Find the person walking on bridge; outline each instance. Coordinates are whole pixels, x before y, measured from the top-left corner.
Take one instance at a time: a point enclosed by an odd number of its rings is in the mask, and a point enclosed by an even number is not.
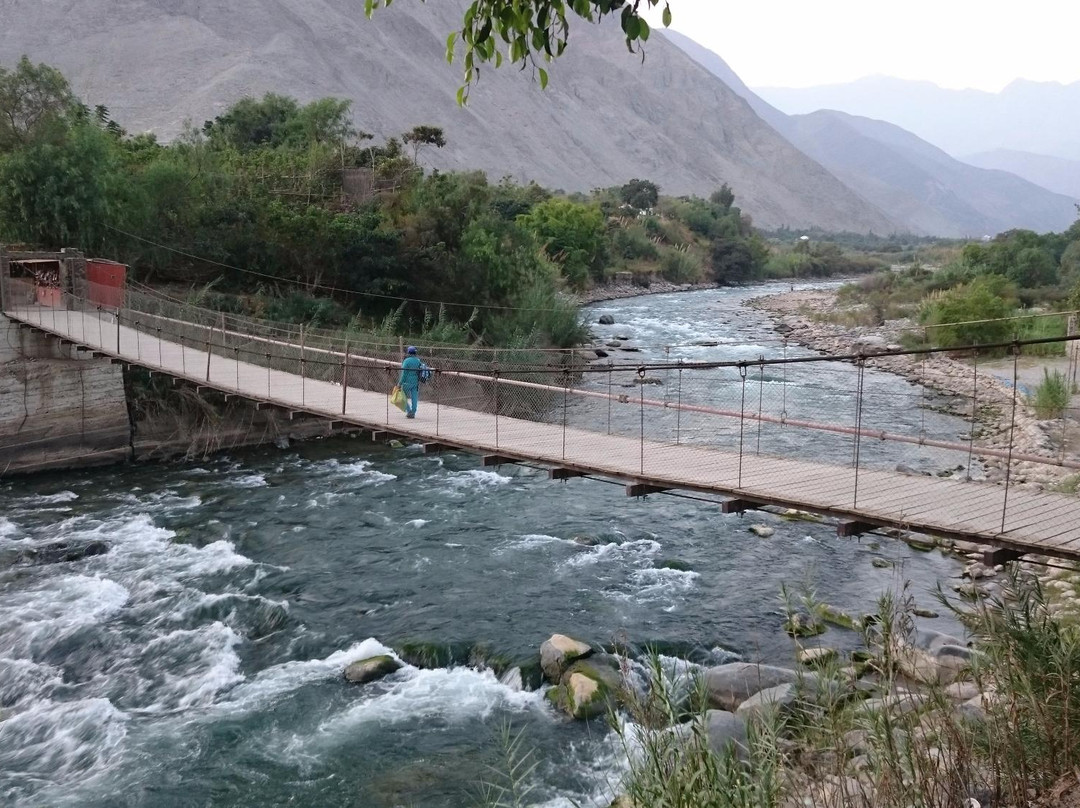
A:
[[[421,374],[424,366],[419,357],[417,347],[409,346],[403,361],[398,383],[399,386],[406,397],[406,406],[405,413],[407,418],[415,418],[418,403],[419,387],[421,380]]]

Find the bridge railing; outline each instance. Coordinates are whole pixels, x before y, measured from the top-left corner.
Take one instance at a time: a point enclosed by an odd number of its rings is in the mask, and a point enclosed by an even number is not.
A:
[[[1075,364],[1072,337],[983,346],[955,360],[933,351],[892,351],[886,355],[734,357],[725,362],[560,362],[479,361],[466,349],[423,358],[434,367],[433,380],[422,388],[423,408],[436,410],[436,435],[451,434],[464,413],[498,442],[512,427],[520,443],[521,421],[556,425],[557,446],[545,448],[570,465],[597,457],[596,434],[622,436],[624,453],[636,450],[641,477],[677,474],[674,464],[687,462],[664,448],[686,445],[725,449],[733,459],[714,472],[733,488],[745,487],[753,458],[803,459],[853,469],[899,470],[962,479],[984,479],[1008,485],[1045,476],[1048,468],[1078,472],[1078,411],[1074,404]],[[378,412],[365,413],[365,420],[401,426],[407,423],[385,398],[399,377],[398,345],[365,343],[305,329],[237,318],[137,291],[129,291],[124,308],[116,309],[93,302],[101,298],[92,287],[85,297],[43,292],[26,281],[9,278],[5,296],[9,312],[84,345],[228,391],[319,413],[348,412],[350,390],[379,393]],[[1065,372],[1066,399],[1055,407],[1037,406],[1030,390],[1050,370]],[[772,467],[773,484],[797,487],[815,482],[784,476],[783,465]],[[858,475],[849,492],[853,505],[859,501]],[[884,370],[905,372],[907,382]],[[1001,505],[1006,526],[1007,492]]]

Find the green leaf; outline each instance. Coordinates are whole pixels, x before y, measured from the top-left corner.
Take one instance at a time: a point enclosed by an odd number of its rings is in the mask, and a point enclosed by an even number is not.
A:
[[[457,37],[457,32],[453,32],[449,36],[446,43],[446,59],[448,63],[452,63],[454,58],[455,45]]]
[[[494,55],[495,59],[495,66],[497,70],[502,64],[503,60],[503,56],[501,51],[495,51]]]
[[[548,82],[548,73],[542,68],[538,68],[541,90],[546,89]]]
[[[462,86],[458,88],[456,96],[458,106],[460,107],[465,105],[465,96],[466,86]]]
[[[666,3],[662,15],[662,22],[665,27],[670,27],[672,16],[670,8]]]
[[[372,15],[375,7],[374,0],[365,0],[364,11],[366,17],[370,18]]]
[[[637,38],[644,42],[648,39],[650,33],[650,29],[646,21],[641,18],[637,18],[638,24]]]

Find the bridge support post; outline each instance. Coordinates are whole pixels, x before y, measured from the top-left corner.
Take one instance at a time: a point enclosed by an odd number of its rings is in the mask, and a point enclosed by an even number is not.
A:
[[[988,567],[993,567],[1013,561],[1023,557],[1025,554],[1024,552],[1006,548],[997,547],[984,550],[982,556],[982,563]]]
[[[548,470],[550,480],[563,480],[585,476],[584,472],[562,467],[556,467]]]
[[[645,496],[649,494],[660,493],[670,490],[670,488],[643,483],[633,483],[625,485],[625,492],[628,497],[636,497]]]
[[[486,467],[499,466],[506,464],[512,464],[518,462],[518,461],[512,458],[496,454],[490,455],[482,455],[482,466]]]
[[[721,511],[724,514],[741,514],[748,510],[755,510],[760,506],[756,503],[742,499],[730,499],[720,503]]]
[[[837,536],[842,538],[858,536],[876,529],[877,525],[859,521],[845,521],[837,524],[836,530]]]

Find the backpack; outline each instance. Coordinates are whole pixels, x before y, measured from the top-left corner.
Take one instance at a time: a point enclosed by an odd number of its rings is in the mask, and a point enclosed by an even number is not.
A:
[[[432,375],[432,369],[427,365],[422,363],[419,370],[419,380],[421,383],[425,383],[429,381]]]

